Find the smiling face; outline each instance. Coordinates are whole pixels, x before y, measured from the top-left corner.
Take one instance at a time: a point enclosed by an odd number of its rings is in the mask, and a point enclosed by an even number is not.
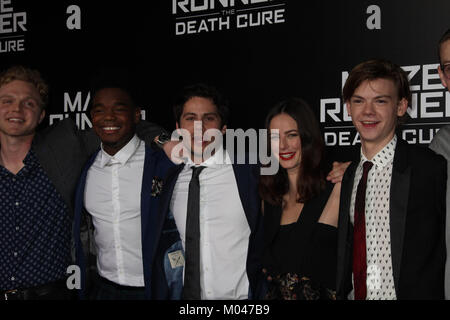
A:
[[[297,123],[292,117],[284,113],[282,113],[273,117],[270,122],[269,127],[271,134],[271,144],[272,150],[279,150],[279,153],[275,155],[278,158],[280,165],[288,171],[297,170],[301,162],[301,151],[302,145]],[[274,129],[278,129],[279,133],[278,134],[273,131]]]
[[[43,119],[45,115],[45,111],[42,108],[42,102],[38,91],[34,85],[28,82],[20,80],[14,80],[0,87],[0,132],[5,135],[15,137],[32,136],[34,133],[37,126]]]
[[[91,115],[93,128],[96,133],[101,139],[103,148],[108,154],[113,155],[128,143],[135,134],[135,127],[140,119],[140,112],[139,108],[135,108],[129,95],[123,90],[119,88],[105,88],[98,91],[95,95],[92,104]]]
[[[222,126],[222,122],[217,110],[211,99],[200,97],[192,97],[184,104],[182,113],[180,119],[176,124],[176,129],[184,129],[188,131],[190,135],[190,141],[182,141],[190,152],[192,158],[197,157],[202,157],[204,151],[207,146],[214,142],[214,137],[211,141],[203,140],[203,136],[208,129],[218,129],[223,135],[226,130],[226,125]],[[198,123],[194,131],[194,122],[198,122]]]
[[[406,99],[399,100],[397,90],[393,81],[388,79],[379,78],[372,80],[365,80],[358,86],[348,101],[346,101],[348,114],[352,117],[352,121],[360,136],[363,150],[365,154],[369,159],[384,147],[394,136],[398,117],[405,115],[408,104]]]

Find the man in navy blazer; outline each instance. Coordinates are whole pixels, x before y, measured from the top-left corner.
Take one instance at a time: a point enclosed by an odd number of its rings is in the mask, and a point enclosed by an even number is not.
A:
[[[163,230],[155,259],[154,272],[154,299],[181,299],[210,300],[257,299],[262,297],[263,279],[261,269],[262,241],[262,221],[260,211],[260,200],[257,189],[260,167],[256,164],[240,164],[228,162],[235,159],[224,150],[218,136],[207,141],[208,130],[213,129],[220,136],[225,133],[228,115],[227,103],[219,92],[210,85],[198,84],[184,88],[175,101],[174,110],[177,128],[183,136],[183,144],[187,153],[182,163],[170,168],[164,182],[164,186],[159,205],[158,228]],[[190,213],[188,185],[192,179],[192,169],[199,165],[205,167],[198,176],[200,188],[199,223],[200,278],[198,284],[200,289],[196,296],[186,292],[183,285],[192,280],[185,272],[185,266],[192,262],[185,260],[186,241],[190,237],[186,222]],[[207,151],[215,150],[207,157]]]
[[[91,110],[93,128],[102,141],[102,147],[89,160],[83,170],[76,191],[74,232],[77,264],[81,272],[81,298],[124,300],[151,299],[152,262],[159,236],[157,228],[157,211],[163,179],[168,168],[174,166],[162,150],[156,150],[145,144],[135,135],[135,128],[140,118],[140,110],[135,105],[128,91],[120,87],[100,87],[95,90]],[[97,258],[90,253],[97,252]],[[82,234],[89,239],[82,239]]]

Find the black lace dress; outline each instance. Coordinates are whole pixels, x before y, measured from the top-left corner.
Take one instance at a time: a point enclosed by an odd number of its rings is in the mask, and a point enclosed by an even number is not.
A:
[[[266,202],[264,204],[264,222],[265,232],[264,237],[265,247],[263,264],[267,272],[269,290],[265,299],[300,300],[316,300],[321,299],[336,300],[335,284],[336,278],[337,242],[337,228],[318,222],[332,189],[334,185],[328,184],[326,190],[305,204],[297,222],[286,225],[280,225],[281,213],[281,206],[273,206]]]

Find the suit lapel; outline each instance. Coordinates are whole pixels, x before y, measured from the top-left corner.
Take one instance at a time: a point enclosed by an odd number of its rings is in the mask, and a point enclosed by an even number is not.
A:
[[[353,161],[347,169],[344,175],[341,186],[341,192],[339,214],[337,258],[337,291],[340,292],[346,288],[343,288],[346,272],[345,271],[352,267],[347,265],[351,262],[348,257],[351,257],[351,252],[352,244],[348,241],[353,238],[350,233],[352,230],[350,227],[350,206],[355,174],[359,162],[359,158],[357,161]]]
[[[76,263],[80,266],[81,272],[81,279],[82,289],[80,293],[81,298],[84,298],[85,293],[85,289],[87,288],[86,278],[87,262],[85,259],[85,255],[89,254],[88,249],[89,251],[88,244],[86,244],[87,248],[83,248],[83,242],[81,239],[81,227],[82,215],[84,204],[84,198],[85,188],[87,176],[89,169],[92,165],[96,158],[99,150],[93,154],[84,167],[77,185],[75,193],[74,215],[73,230],[73,234],[75,247],[76,259]]]
[[[409,165],[407,147],[401,139],[398,139],[393,164],[392,177],[390,191],[390,225],[391,247],[392,262],[393,270],[394,282],[397,294],[399,282],[401,261],[403,249],[403,241],[404,237],[407,211],[410,185],[411,168]]]
[[[146,252],[153,247],[154,240],[153,238],[155,225],[152,221],[156,213],[151,210],[151,203],[152,199],[151,196],[152,182],[155,175],[155,162],[154,157],[151,156],[152,151],[147,147],[145,150],[145,156],[141,190],[141,222],[142,246],[143,252]]]
[[[167,216],[170,209],[170,203],[175,185],[179,174],[184,167],[184,163],[179,165],[171,167],[168,170],[165,178],[163,182],[163,187],[162,191],[160,195],[159,203],[155,220],[154,227],[153,231],[155,235],[160,235],[162,229]],[[153,250],[152,261],[153,261],[156,250]],[[156,239],[155,242],[156,243],[159,239]]]
[[[233,169],[236,180],[237,185],[240,198],[249,226],[252,232],[256,229],[256,225],[257,221],[256,217],[254,215],[255,211],[256,213],[260,212],[256,210],[251,210],[252,201],[251,194],[249,189],[252,177],[250,175],[250,167],[246,165],[233,163]]]

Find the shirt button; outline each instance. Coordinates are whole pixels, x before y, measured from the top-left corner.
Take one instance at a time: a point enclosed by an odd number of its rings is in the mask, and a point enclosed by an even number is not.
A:
[[[11,281],[15,281],[15,277],[13,276],[9,279],[11,279]]]
[[[18,206],[19,206],[20,203],[19,202],[15,202],[15,205]]]
[[[17,225],[15,228],[16,232],[17,231],[20,229]]]
[[[13,253],[15,258],[16,256],[17,258],[18,253],[16,252]]]

